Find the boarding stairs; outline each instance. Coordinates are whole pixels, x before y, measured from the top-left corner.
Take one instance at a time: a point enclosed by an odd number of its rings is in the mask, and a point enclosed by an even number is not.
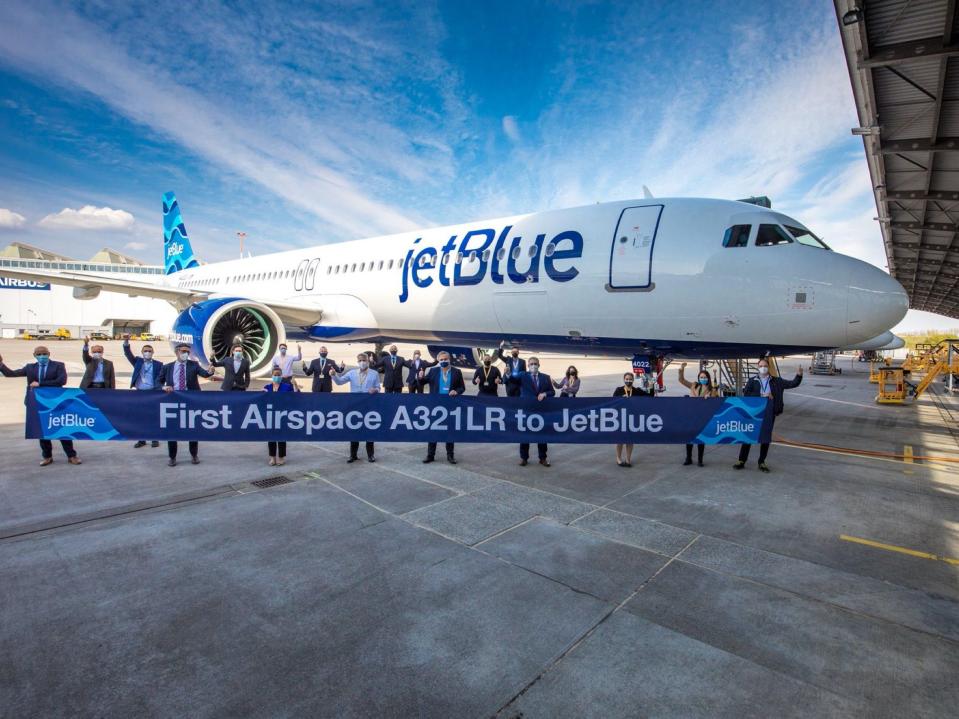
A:
[[[758,360],[744,359],[734,359],[730,360],[721,360],[717,361],[719,372],[719,386],[722,396],[741,396],[746,383],[754,377],[758,376]],[[768,357],[771,375],[775,376],[779,375],[778,363],[774,357]]]

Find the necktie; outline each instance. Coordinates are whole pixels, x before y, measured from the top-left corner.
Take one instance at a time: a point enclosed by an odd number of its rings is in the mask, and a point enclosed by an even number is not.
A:
[[[325,359],[323,358],[321,358],[321,372],[324,370],[325,366]]]
[[[45,372],[45,365],[40,364],[39,367],[38,378],[38,382],[42,382],[44,378]]]
[[[185,390],[185,365],[182,363],[178,363],[177,388],[179,390]]]

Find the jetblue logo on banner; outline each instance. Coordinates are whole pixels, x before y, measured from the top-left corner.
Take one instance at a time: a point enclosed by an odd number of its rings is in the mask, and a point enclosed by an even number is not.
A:
[[[756,398],[728,397],[724,401],[720,411],[715,414],[696,438],[695,443],[716,444],[730,444],[753,443],[762,441],[760,434],[767,409],[766,403],[757,403]]]
[[[29,280],[6,278],[0,278],[0,289],[35,290],[49,291],[52,286],[48,283],[42,283]]]
[[[583,236],[575,230],[566,230],[555,235],[547,242],[547,234],[538,234],[532,242],[522,246],[522,236],[509,237],[512,226],[507,226],[497,233],[492,227],[468,231],[460,238],[455,235],[451,236],[442,247],[418,246],[422,238],[415,239],[404,260],[399,301],[405,304],[414,288],[426,288],[436,283],[442,287],[476,285],[488,278],[493,284],[537,284],[543,275],[556,283],[572,281],[580,273],[572,261],[582,257],[584,243]]]

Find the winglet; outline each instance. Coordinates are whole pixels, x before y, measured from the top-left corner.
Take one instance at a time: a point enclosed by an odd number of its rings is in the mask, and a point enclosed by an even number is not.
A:
[[[191,244],[182,220],[175,193],[171,191],[163,195],[164,258],[165,268],[165,274],[169,275],[175,272],[199,266],[199,262],[194,256]]]

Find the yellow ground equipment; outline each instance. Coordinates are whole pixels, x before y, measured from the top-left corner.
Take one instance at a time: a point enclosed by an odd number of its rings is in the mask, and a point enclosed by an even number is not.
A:
[[[71,334],[69,330],[65,328],[61,327],[53,331],[52,336],[57,338],[59,340],[71,339]]]
[[[881,364],[876,362],[870,362],[870,372],[869,379],[870,383],[878,383],[880,379],[880,370],[884,367],[888,367],[891,365],[891,361],[889,357],[883,359]]]
[[[897,367],[883,366],[878,369],[878,393],[876,397],[876,402],[882,404],[903,404],[907,395],[907,385],[905,381],[903,367]]]

